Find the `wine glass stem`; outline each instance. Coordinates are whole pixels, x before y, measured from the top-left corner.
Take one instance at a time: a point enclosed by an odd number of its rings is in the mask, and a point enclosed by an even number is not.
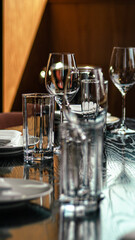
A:
[[[61,107],[60,110],[60,123],[63,123],[63,118],[64,120],[63,113],[63,107]]]
[[[125,124],[126,112],[126,108],[125,104],[126,100],[126,94],[124,95],[122,95],[122,121],[121,126],[123,126],[124,128]]]

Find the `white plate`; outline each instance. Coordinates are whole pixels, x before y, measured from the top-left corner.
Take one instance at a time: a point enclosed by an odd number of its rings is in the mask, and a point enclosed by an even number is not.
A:
[[[23,151],[23,136],[18,137],[20,138],[17,144],[14,145],[10,145],[8,144],[4,146],[0,146],[0,155],[4,155],[15,154],[19,153]],[[40,140],[36,137],[31,136],[29,140],[29,145],[33,145],[39,141]]]
[[[10,141],[4,145],[2,145],[4,144],[0,145],[0,148],[16,146],[22,145],[22,135],[21,137],[22,133],[20,131],[14,130],[0,130],[0,143],[3,141]]]
[[[23,146],[14,146],[16,147],[13,146],[11,147],[7,147],[9,148],[3,147],[5,148],[0,148],[0,156],[1,156],[5,155],[3,156],[7,155],[5,156],[13,154],[18,154],[22,152],[23,152]]]
[[[15,146],[17,147],[4,148],[0,148],[0,157],[2,155],[3,156],[4,155],[17,154],[21,152],[23,152],[23,146]]]
[[[0,192],[0,204],[18,203],[19,202],[26,201],[34,199],[45,196],[52,192],[53,189],[51,185],[39,181],[33,180],[16,179],[10,178],[3,178],[4,181],[3,186],[5,183],[5,190],[1,191]]]
[[[0,147],[0,155],[3,154],[1,155],[13,154],[17,153],[23,150],[23,138],[21,134],[21,132],[14,130],[0,130],[0,144],[3,140],[4,141],[8,140],[10,142],[4,145],[1,144]]]
[[[106,124],[108,125],[112,125],[117,123],[121,120],[117,117],[113,116],[107,116],[107,120]]]

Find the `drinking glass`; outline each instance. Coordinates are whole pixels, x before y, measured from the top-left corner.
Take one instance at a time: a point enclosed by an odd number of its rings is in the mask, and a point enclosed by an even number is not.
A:
[[[61,146],[60,169],[60,195],[59,199],[60,203],[65,204],[65,209],[66,213],[74,216],[75,212],[78,217],[83,215],[88,214],[97,210],[99,206],[99,200],[101,200],[102,195],[101,193],[103,181],[102,174],[102,164],[103,146],[103,142],[102,125],[98,122],[94,122],[90,124],[84,124],[83,129],[85,133],[86,138],[82,140],[82,136],[78,130],[75,125],[71,125],[69,122],[65,122],[60,125],[60,138]]]
[[[66,100],[66,104],[64,106],[64,112],[66,117],[68,121],[71,125],[74,131],[79,138],[81,142],[85,141],[85,147],[86,151],[90,153],[85,155],[85,162],[89,162],[92,157],[96,154],[97,160],[97,166],[94,168],[98,175],[97,182],[97,187],[99,195],[99,200],[101,198],[102,184],[102,179],[103,177],[101,169],[102,169],[103,157],[103,134],[105,127],[107,111],[108,101],[107,103],[108,87],[108,81],[104,81],[102,70],[101,68],[90,68],[86,66],[80,69],[78,66],[79,73],[78,77],[74,77],[74,84],[80,87],[74,98],[69,102],[68,99],[68,87],[69,83],[68,78],[65,85],[65,92],[64,96]],[[100,130],[100,134],[97,130],[98,127]]]
[[[30,163],[52,159],[53,154],[54,138],[54,106],[55,102],[54,101],[55,99],[54,95],[49,94],[45,93],[27,93],[22,95],[22,99],[23,121],[23,135],[24,157],[24,161],[28,163]]]
[[[45,85],[48,92],[54,95],[55,95],[55,99],[58,105],[59,105],[61,118],[61,124],[63,121],[63,102],[64,90],[67,77],[69,79],[70,79],[71,73],[72,71],[77,72],[77,68],[74,54],[72,53],[50,53],[49,56],[45,77]],[[70,101],[74,96],[78,90],[77,86],[72,83],[75,83],[71,80],[69,85],[68,88],[69,89],[70,89],[68,93],[68,101]]]
[[[122,96],[122,119],[121,123],[120,128],[116,129],[113,130],[113,133],[120,134],[128,134],[135,133],[135,131],[131,129],[128,128],[125,123],[126,115],[126,108],[125,104],[126,96],[127,93],[132,87],[135,83],[135,48],[129,47],[114,47],[112,53],[110,63],[109,71],[110,77],[115,86],[117,87],[120,92]]]
[[[77,86],[79,86],[79,91],[77,92],[75,97],[69,102],[68,99],[68,87],[69,83],[68,78],[65,87],[65,96],[64,94],[66,104],[64,106],[64,111],[67,118],[69,122],[73,124],[78,125],[82,128],[83,128],[84,124],[90,123],[93,121],[101,121],[103,125],[105,125],[107,110],[108,104],[107,100],[108,90],[108,81],[105,81],[103,77],[102,69],[98,67],[91,67],[85,66],[87,67],[78,67],[78,69],[79,73],[78,78],[73,78],[76,83]]]

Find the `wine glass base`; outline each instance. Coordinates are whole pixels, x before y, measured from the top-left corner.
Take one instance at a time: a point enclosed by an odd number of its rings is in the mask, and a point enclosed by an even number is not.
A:
[[[118,135],[122,135],[135,134],[135,130],[133,129],[131,129],[125,126],[120,126],[122,127],[111,130],[111,133],[118,134]]]

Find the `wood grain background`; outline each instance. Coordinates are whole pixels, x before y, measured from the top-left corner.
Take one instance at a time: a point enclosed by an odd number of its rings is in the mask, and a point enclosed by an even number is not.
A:
[[[135,23],[134,13],[135,9],[135,1],[131,0],[109,0],[111,1],[103,0],[102,1],[96,0],[56,0],[48,0],[47,5],[43,5],[43,14],[37,29],[33,43],[29,51],[28,57],[25,62],[25,66],[21,75],[20,79],[13,102],[8,110],[21,110],[21,94],[27,92],[45,92],[44,83],[41,84],[39,74],[42,68],[46,66],[49,52],[57,52],[66,51],[75,53],[77,64],[86,64],[99,66],[103,68],[104,77],[109,80],[109,99],[108,97],[109,107],[108,111],[117,116],[121,116],[121,95],[118,90],[114,87],[109,78],[108,69],[113,46],[135,46],[135,33],[134,29]],[[133,87],[127,95],[127,117],[135,117],[135,108],[133,103],[135,98],[135,87]],[[10,69],[6,69],[8,77],[13,76],[16,69],[16,67]],[[33,25],[27,20],[24,24],[31,25],[30,29],[33,29]],[[11,50],[7,53],[12,56]],[[12,87],[15,86],[11,82]],[[6,105],[5,100],[4,98],[4,104]],[[14,45],[17,49],[19,47]],[[20,17],[18,13],[18,19]]]

